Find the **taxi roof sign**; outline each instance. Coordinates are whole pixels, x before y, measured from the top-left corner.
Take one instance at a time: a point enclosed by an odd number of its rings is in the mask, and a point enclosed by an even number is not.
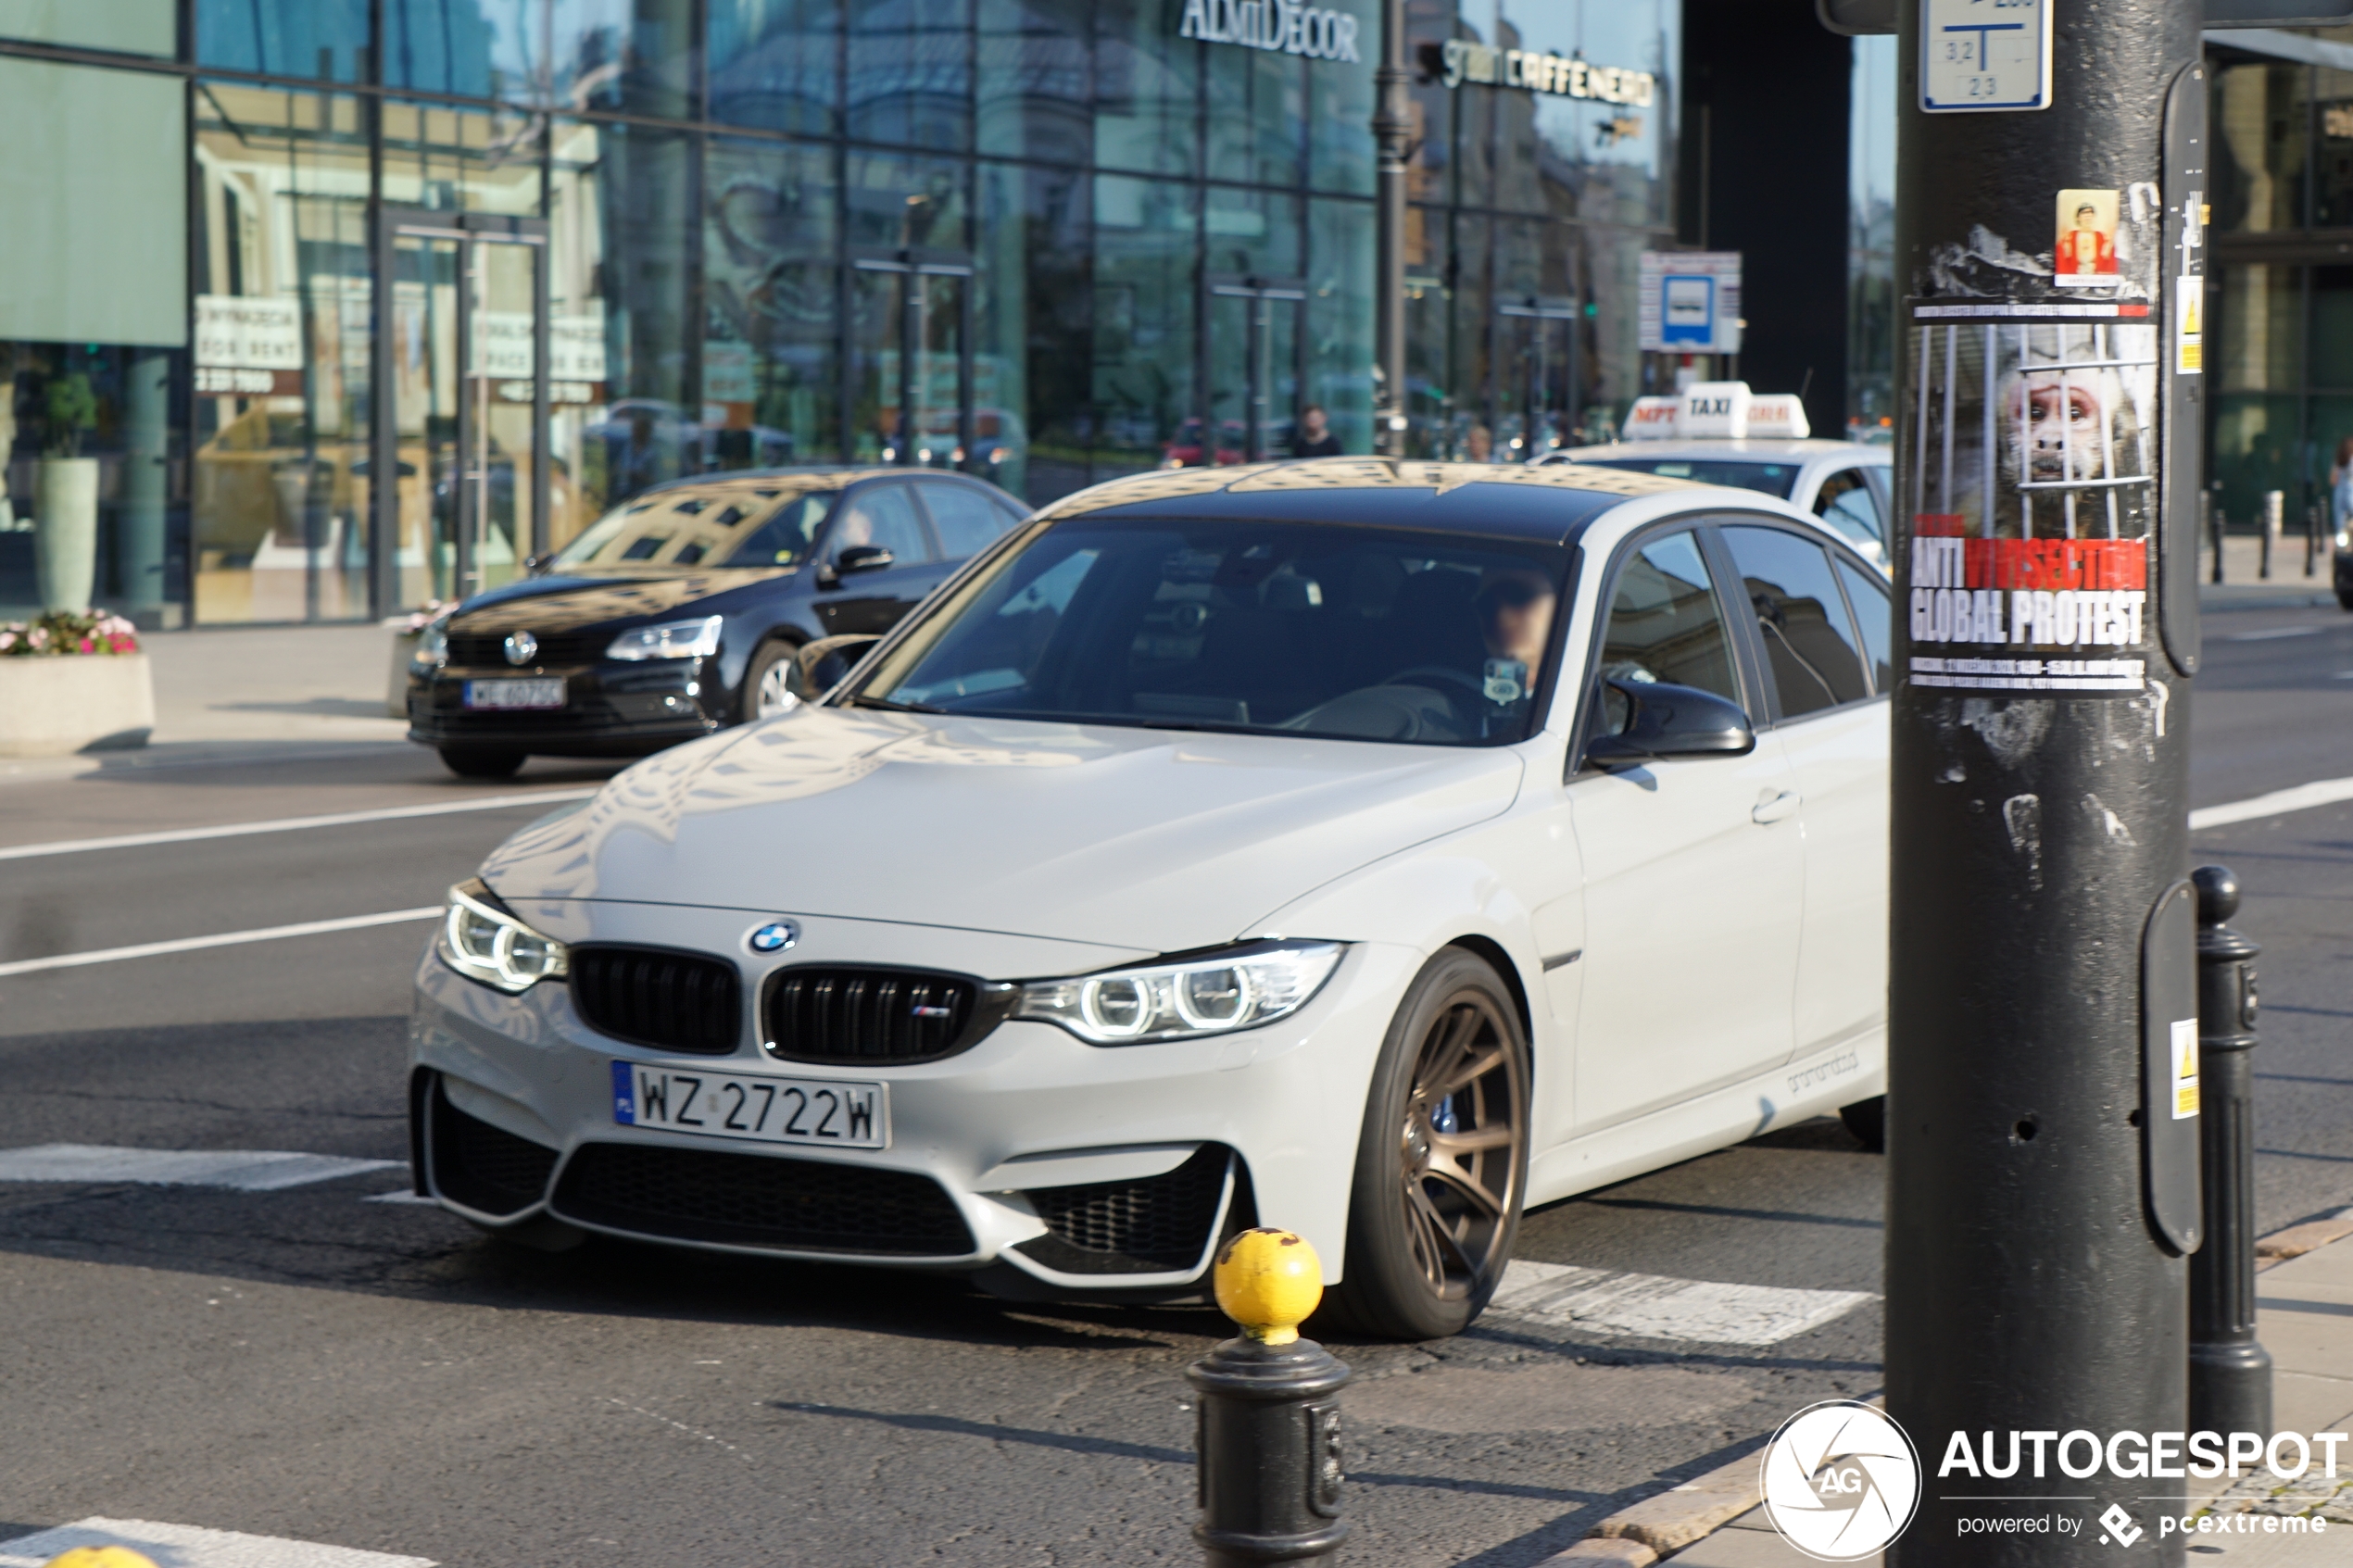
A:
[[[1808,438],[1812,432],[1801,399],[1791,394],[1755,394],[1744,382],[1694,383],[1678,395],[1638,397],[1624,421],[1621,438],[1629,441],[1679,439]]]

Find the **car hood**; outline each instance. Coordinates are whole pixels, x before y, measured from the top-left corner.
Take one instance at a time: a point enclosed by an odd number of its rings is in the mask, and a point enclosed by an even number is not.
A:
[[[749,569],[606,577],[583,573],[525,579],[470,600],[452,616],[449,629],[461,632],[510,631],[521,621],[539,633],[560,632],[658,615],[743,589],[785,573],[787,569]]]
[[[615,899],[951,926],[1174,952],[1257,935],[1252,924],[1319,885],[1383,857],[1502,813],[1517,792],[1523,764],[1513,751],[950,718],[811,708],[662,753],[621,773],[586,807],[518,833],[483,868],[488,884],[506,897]]]

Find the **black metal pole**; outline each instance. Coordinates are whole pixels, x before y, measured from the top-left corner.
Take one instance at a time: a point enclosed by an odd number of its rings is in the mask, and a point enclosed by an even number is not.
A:
[[[2272,1361],[2256,1336],[2252,1065],[2258,1002],[2254,960],[2259,947],[2226,923],[2240,907],[2241,890],[2234,874],[2222,866],[2204,866],[2193,873],[2198,895],[2199,1030],[2203,1177],[2208,1236],[2190,1267],[2190,1422],[2192,1430],[2267,1435],[2272,1431]]]
[[[2165,1044],[2195,1011],[2192,908],[2185,882],[2187,676],[2195,668],[2200,365],[2173,307],[2201,271],[2205,83],[2195,0],[2072,0],[2056,6],[2040,107],[1969,102],[2025,94],[2014,70],[1984,92],[1939,73],[1961,33],[1923,42],[1924,5],[1900,6],[1897,274],[1905,285],[1896,465],[1899,684],[1894,699],[1886,1374],[1888,1412],[1907,1430],[1924,1463],[1919,1515],[1888,1552],[1895,1568],[2112,1562],[2096,1513],[2159,1485],[2017,1472],[1999,1481],[1948,1469],[1947,1455],[2020,1432],[2173,1432],[2184,1427],[2188,1249],[2196,1245],[2196,1124],[2152,1100],[2171,1083]],[[2080,1532],[1965,1533],[1962,1521],[2035,1510],[1971,1495],[2096,1492],[2096,1502],[2057,1502]],[[2182,1539],[2138,1532],[2127,1559],[2181,1562]],[[1992,19],[2040,21],[2045,8],[2023,6]]]
[[[1260,1229],[1241,1232],[1223,1245],[1214,1269],[1216,1299],[1245,1331],[1187,1369],[1196,1395],[1199,1522],[1193,1532],[1210,1568],[1328,1561],[1351,1531],[1341,1514],[1342,1461],[1337,1393],[1352,1375],[1349,1368],[1314,1341],[1299,1337],[1295,1326],[1312,1312],[1321,1295],[1321,1267],[1312,1248],[1292,1232]]]
[[[1377,220],[1375,453],[1404,457],[1406,433],[1404,253],[1407,162],[1411,125],[1405,51],[1406,19],[1403,0],[1383,0],[1380,63],[1376,72],[1377,107],[1372,124],[1378,145]]]

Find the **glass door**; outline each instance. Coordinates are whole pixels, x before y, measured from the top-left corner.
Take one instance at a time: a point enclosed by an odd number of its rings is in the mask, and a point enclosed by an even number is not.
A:
[[[1207,309],[1207,425],[1190,444],[1179,440],[1179,459],[1198,464],[1229,464],[1290,457],[1300,406],[1301,307],[1307,295],[1302,283],[1252,279],[1212,279]]]
[[[849,459],[861,463],[956,469],[968,468],[973,446],[972,268],[962,261],[912,259],[902,257],[855,258],[850,274],[851,391]]]
[[[529,557],[546,549],[549,489],[546,245],[535,220],[396,209],[386,216],[384,275],[392,280],[389,350],[379,384],[393,419],[378,423],[369,469],[392,472],[396,487],[379,516],[380,536],[390,540],[390,572],[401,605],[468,596],[521,576]]]
[[[1531,295],[1501,304],[1497,386],[1496,456],[1503,460],[1527,461],[1579,443],[1575,433],[1580,406],[1577,325],[1581,311],[1574,298]]]

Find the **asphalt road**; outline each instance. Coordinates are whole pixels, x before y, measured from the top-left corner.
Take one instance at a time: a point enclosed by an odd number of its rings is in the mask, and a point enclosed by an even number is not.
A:
[[[553,1257],[491,1242],[431,1208],[370,1199],[406,1189],[404,1171],[386,1168],[271,1192],[103,1182],[0,1182],[0,1293],[15,1433],[0,1473],[0,1538],[91,1515],[172,1521],[471,1564],[630,1562],[1102,1564],[1189,1561],[1192,1476],[1184,1365],[1222,1334],[1205,1309],[1101,1310],[1006,1305],[948,1283],[844,1269],[749,1263],[599,1243]],[[1828,1121],[1795,1128],[1530,1215],[1522,1259],[1718,1285],[1871,1294],[1810,1329],[1769,1344],[1583,1333],[1541,1318],[1493,1314],[1458,1340],[1416,1347],[1338,1345],[1360,1374],[1349,1394],[1353,1561],[1499,1568],[1539,1562],[1613,1508],[1745,1451],[1798,1405],[1878,1386],[1881,1165]],[[428,926],[415,922],[0,977],[0,1151],[57,1142],[161,1149],[272,1149],[401,1161],[406,991]],[[359,825],[0,860],[0,963],[425,907],[545,802]],[[2353,1204],[2353,1069],[2339,1059],[2353,1005],[2353,802],[2198,834],[2197,859],[2233,864],[2249,889],[2241,926],[2264,945],[2259,1199],[2266,1230]],[[0,847],[584,787],[601,771],[535,764],[521,780],[488,786],[447,780],[422,753],[359,746],[347,757],[171,768],[120,766],[79,779],[0,784]],[[2353,773],[2353,617],[2308,608],[2214,614],[2192,721],[2196,806]]]

